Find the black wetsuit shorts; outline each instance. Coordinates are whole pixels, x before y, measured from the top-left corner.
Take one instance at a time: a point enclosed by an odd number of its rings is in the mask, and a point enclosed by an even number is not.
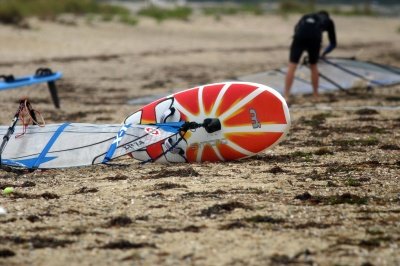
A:
[[[315,64],[318,62],[321,45],[321,40],[320,36],[315,36],[315,38],[303,38],[300,36],[295,36],[293,39],[290,50],[290,59],[289,57],[290,62],[298,64],[302,55],[303,51],[307,51],[308,55],[309,63],[311,64]]]

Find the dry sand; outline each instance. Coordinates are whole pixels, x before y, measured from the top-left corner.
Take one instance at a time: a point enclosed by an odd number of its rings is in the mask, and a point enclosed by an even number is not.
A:
[[[366,111],[363,106],[399,106],[400,86],[388,88],[379,88],[367,93],[363,90],[354,90],[352,95],[337,92],[322,96],[322,102],[312,106],[309,96],[296,96],[291,111],[293,125],[287,139],[269,152],[240,162],[166,165],[149,164],[142,167],[130,159],[121,160],[119,166],[109,167],[96,166],[77,169],[53,170],[19,174],[0,171],[0,188],[12,186],[16,191],[9,196],[0,196],[0,204],[9,212],[0,218],[0,265],[278,265],[282,264],[315,265],[400,265],[400,259],[400,157],[400,110]],[[139,107],[126,104],[127,100],[140,96],[166,92],[219,81],[232,77],[275,68],[286,64],[292,28],[299,16],[284,18],[276,16],[235,16],[216,21],[210,17],[194,17],[188,22],[170,21],[160,24],[144,19],[135,27],[111,23],[77,21],[76,26],[31,20],[31,31],[0,26],[0,73],[22,75],[44,66],[64,72],[64,78],[58,84],[62,110],[54,109],[46,88],[42,85],[0,93],[0,124],[9,124],[20,97],[28,96],[36,109],[40,110],[48,123],[61,122],[119,123]],[[333,54],[337,56],[352,56],[400,66],[400,46],[399,21],[394,19],[336,17],[339,46]],[[320,110],[321,106],[334,108],[329,111]],[[360,107],[360,110],[347,110],[346,107]]]

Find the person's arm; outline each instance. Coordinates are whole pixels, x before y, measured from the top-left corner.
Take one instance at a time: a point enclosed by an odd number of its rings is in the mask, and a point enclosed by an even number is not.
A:
[[[329,44],[324,50],[321,56],[323,57],[327,55],[329,53],[336,48],[337,44],[336,39],[335,26],[333,21],[331,19],[330,22],[327,28],[328,34]]]

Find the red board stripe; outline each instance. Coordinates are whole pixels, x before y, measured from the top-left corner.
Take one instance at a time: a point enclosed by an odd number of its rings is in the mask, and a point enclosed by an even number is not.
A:
[[[189,162],[196,162],[196,160],[198,152],[198,145],[192,145],[186,149],[186,157]]]
[[[154,159],[161,155],[163,152],[162,143],[165,141],[161,141],[147,147],[147,153],[149,154],[150,158]]]
[[[203,104],[206,115],[209,115],[213,108],[216,100],[218,96],[225,84],[216,84],[218,85],[204,86],[202,96]]]
[[[265,91],[253,99],[250,103],[244,105],[243,107],[226,119],[223,122],[225,126],[230,126],[251,125],[254,121],[255,118],[259,124],[285,124],[287,123],[283,108],[282,103],[277,97],[268,91]]]
[[[219,144],[218,147],[218,149],[222,157],[226,160],[236,160],[241,158],[246,157],[246,155],[237,151],[225,144]]]
[[[180,93],[175,94],[175,99],[188,111],[194,115],[199,115],[199,111],[198,94],[199,88],[195,88],[191,90],[190,90]]]
[[[156,122],[156,118],[155,109],[158,104],[163,101],[164,101],[164,99],[160,99],[160,100],[149,104],[144,108],[142,109],[142,113],[141,124],[157,123]]]
[[[203,151],[201,161],[206,161],[213,162],[220,161],[220,160],[214,150],[211,145],[205,145],[203,149]]]
[[[232,84],[228,89],[223,97],[221,102],[218,107],[216,114],[218,116],[219,116],[228,110],[234,105],[258,88],[258,87],[252,85],[242,84]]]

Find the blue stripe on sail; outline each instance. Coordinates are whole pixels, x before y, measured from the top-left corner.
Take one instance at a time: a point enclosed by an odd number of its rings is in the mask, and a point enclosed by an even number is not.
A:
[[[106,154],[104,159],[103,159],[102,163],[106,163],[111,160],[119,144],[122,139],[122,137],[126,134],[126,130],[131,127],[131,124],[124,124],[121,128],[114,140],[110,146]]]
[[[1,161],[1,163],[5,165],[17,167],[33,168],[35,167],[33,167],[36,162],[38,158],[39,157],[35,157],[28,159],[12,160],[6,159]],[[58,158],[56,157],[43,157],[41,163],[44,163],[52,160]]]
[[[2,159],[1,162],[1,164],[8,165],[8,166],[21,167],[29,167],[27,168],[31,167],[26,164],[26,163],[19,161],[15,161],[7,159]],[[30,163],[29,161],[28,164]]]
[[[43,149],[41,153],[39,155],[36,160],[31,167],[32,168],[38,168],[40,165],[41,164],[49,160],[45,157],[55,142],[61,134],[65,129],[66,127],[70,125],[70,123],[64,123],[58,128],[49,141]]]

